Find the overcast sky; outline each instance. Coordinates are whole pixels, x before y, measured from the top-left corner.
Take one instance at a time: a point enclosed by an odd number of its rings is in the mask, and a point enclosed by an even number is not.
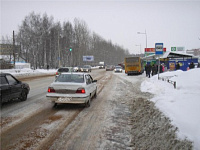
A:
[[[84,0],[75,1],[59,0],[41,0],[43,1],[35,0],[20,0],[1,0],[1,35],[5,36],[7,35],[12,37],[12,30],[18,31],[18,26],[22,24],[22,20],[33,11],[42,15],[46,12],[49,17],[53,16],[55,22],[60,21],[61,25],[65,21],[69,21],[73,23],[74,18],[78,18],[86,22],[90,30],[95,32],[107,40],[111,40],[113,44],[117,44],[129,50],[130,53],[140,53],[140,46],[135,46],[140,44],[143,53],[146,46],[146,38],[145,34],[137,34],[137,32],[147,33],[147,47],[151,48],[155,47],[155,43],[163,43],[169,52],[172,47],[177,46],[185,47],[187,49],[200,48],[200,0],[192,1],[182,1],[178,0],[174,1],[149,1],[151,0],[143,1],[123,0],[113,1],[115,0],[97,1],[92,0],[88,1]]]

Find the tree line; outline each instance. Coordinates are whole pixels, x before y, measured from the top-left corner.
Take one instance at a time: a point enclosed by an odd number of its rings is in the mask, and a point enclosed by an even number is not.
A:
[[[129,55],[129,51],[121,46],[114,44],[110,40],[106,40],[96,33],[90,31],[85,21],[75,18],[73,23],[67,21],[62,23],[62,26],[60,22],[54,22],[54,18],[52,16],[48,17],[46,13],[42,15],[32,12],[27,16],[26,16],[19,27],[19,31],[17,33],[15,37],[15,43],[21,46],[17,53],[19,58],[21,58],[27,62],[30,63],[33,68],[42,68],[47,66],[48,64],[50,68],[57,68],[61,66],[81,66],[85,64],[96,65],[101,61],[105,61],[105,64],[115,65],[120,63],[124,61],[124,56]],[[94,56],[94,62],[83,62],[83,56]],[[69,50],[71,47],[72,51]]]

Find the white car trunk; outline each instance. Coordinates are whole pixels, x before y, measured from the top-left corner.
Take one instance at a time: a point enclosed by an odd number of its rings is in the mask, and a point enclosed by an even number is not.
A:
[[[50,85],[55,89],[56,93],[61,93],[65,94],[63,93],[68,94],[73,94],[74,93],[75,94],[77,89],[83,87],[84,88],[85,87],[84,84],[76,83],[66,83],[68,84],[64,83],[65,84],[61,83],[57,83],[55,82]]]

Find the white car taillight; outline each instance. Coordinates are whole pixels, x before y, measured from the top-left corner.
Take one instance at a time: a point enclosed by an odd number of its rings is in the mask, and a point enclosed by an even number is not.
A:
[[[76,92],[77,93],[81,94],[85,94],[85,89],[83,88],[78,88]]]
[[[55,89],[53,87],[49,87],[48,89],[48,93],[55,93]]]

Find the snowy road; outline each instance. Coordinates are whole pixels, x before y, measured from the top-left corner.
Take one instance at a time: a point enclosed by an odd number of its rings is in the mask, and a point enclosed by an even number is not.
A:
[[[153,96],[148,93],[142,93],[140,90],[140,86],[145,77],[143,75],[137,76],[131,76],[127,77],[124,73],[115,73],[97,69],[91,72],[93,78],[98,80],[98,94],[96,99],[93,99],[89,108],[79,105],[59,105],[56,109],[52,108],[51,102],[47,101],[45,96],[48,85],[54,80],[54,77],[40,78],[25,81],[31,86],[31,91],[28,97],[28,100],[24,102],[15,102],[4,105],[1,111],[1,150],[14,149],[53,149],[51,150],[57,149],[61,150],[66,149],[76,150],[85,149],[160,149],[192,149],[191,142],[187,141],[181,141],[177,139],[175,134],[176,128],[171,125],[169,119],[165,117],[154,106],[154,104],[148,100]]]

